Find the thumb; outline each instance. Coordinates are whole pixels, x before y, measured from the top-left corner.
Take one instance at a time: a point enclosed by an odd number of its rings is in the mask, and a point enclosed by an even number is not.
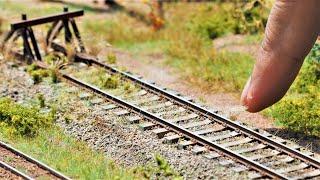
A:
[[[243,91],[241,98],[242,103],[248,108],[247,110],[251,112],[257,112],[273,104],[282,98],[287,91],[297,75],[300,69],[304,59],[312,47],[317,38],[317,36],[320,31],[320,0],[310,0],[304,1],[298,0],[294,1],[284,0],[277,0],[272,9],[269,17],[263,42],[259,51],[256,63],[254,67],[253,72]]]

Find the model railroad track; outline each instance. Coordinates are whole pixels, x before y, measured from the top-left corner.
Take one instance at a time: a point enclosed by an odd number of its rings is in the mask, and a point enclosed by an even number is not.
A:
[[[197,154],[203,153],[207,158],[217,160],[222,164],[230,167],[239,172],[244,171],[249,173],[249,177],[256,178],[295,179],[316,178],[320,178],[320,161],[316,159],[310,151],[302,152],[299,146],[289,144],[285,141],[264,131],[249,128],[243,124],[232,121],[220,115],[192,102],[188,99],[181,97],[176,93],[170,92],[151,83],[149,83],[129,73],[122,72],[117,69],[100,62],[95,58],[90,57],[86,55],[78,53],[75,58],[76,61],[92,64],[106,70],[106,73],[115,74],[119,75],[123,80],[128,80],[141,87],[141,91],[128,94],[129,93],[116,94],[111,92],[102,90],[90,84],[75,78],[66,73],[61,72],[61,77],[96,94],[105,98],[112,103],[101,105],[102,108],[108,111],[113,111],[116,115],[126,117],[131,123],[138,123],[141,128],[146,130],[150,130],[156,134],[166,142],[177,143],[179,148],[185,148],[190,149]],[[71,24],[76,38],[78,42],[78,49],[83,53],[86,51],[80,37],[80,34],[73,18],[83,15],[83,11],[68,12],[68,8],[64,8],[64,13],[56,15],[35,19],[27,20],[26,15],[22,15],[22,21],[20,22],[11,24],[11,32],[5,37],[4,43],[10,39],[16,39],[22,37],[24,44],[23,57],[30,60],[37,60],[41,61],[42,58],[31,27],[45,23],[54,22],[47,36],[47,45],[66,54],[66,49],[53,42],[63,27],[65,31],[65,42],[70,43],[72,38],[72,34],[69,27],[69,23]],[[100,100],[94,103],[97,104],[104,102]]]
[[[123,116],[132,123],[138,123],[141,128],[145,130],[150,130],[169,143],[178,143],[178,148],[185,148],[190,149],[196,154],[203,154],[206,158],[219,160],[220,164],[232,167],[236,171],[240,172],[244,171],[249,172],[249,177],[254,178],[300,179],[320,177],[320,161],[312,156],[315,155],[309,151],[302,152],[301,147],[287,142],[284,140],[261,130],[249,128],[240,123],[232,121],[200,106],[187,99],[180,96],[176,93],[169,92],[164,89],[157,86],[129,73],[123,72],[106,64],[101,63],[97,59],[78,54],[75,60],[99,66],[96,68],[103,68],[108,73],[120,75],[123,80],[128,80],[135,84],[140,86],[141,91],[130,94],[114,94],[100,89],[95,86],[75,78],[65,73],[61,76],[71,82],[95,93],[122,107],[122,109],[113,104],[103,104],[104,110],[112,110],[117,116]],[[103,101],[96,101],[97,105]]]
[[[58,179],[69,180],[69,178],[60,173],[37,160],[25,154],[3,142],[0,141],[0,179],[25,179],[29,180],[38,179]]]

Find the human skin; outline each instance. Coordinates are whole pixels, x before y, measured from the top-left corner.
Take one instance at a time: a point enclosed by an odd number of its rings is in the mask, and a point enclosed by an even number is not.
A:
[[[265,36],[260,48],[259,49],[256,61],[251,76],[247,82],[241,96],[241,102],[249,112],[258,112],[280,100],[285,94],[296,77],[302,65],[305,58],[314,44],[320,32],[320,0],[276,0],[273,6],[269,16],[265,32]]]

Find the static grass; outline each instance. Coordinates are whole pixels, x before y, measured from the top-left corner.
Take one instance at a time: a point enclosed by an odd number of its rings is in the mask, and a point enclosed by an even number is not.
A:
[[[9,15],[17,18],[14,19],[20,19],[21,13],[26,13],[28,17],[29,18],[43,16],[47,16],[51,14],[55,14],[63,12],[63,7],[67,6],[69,9],[69,11],[81,10],[83,9],[87,13],[91,14],[94,12],[96,12],[95,9],[85,5],[80,5],[76,3],[55,3],[47,1],[40,2],[41,4],[41,8],[38,7],[39,3],[39,2],[31,0],[21,1],[15,1],[4,0],[0,1],[0,14]],[[8,16],[3,16],[6,17]]]
[[[209,19],[207,8],[213,6],[215,10],[221,8],[219,4],[213,3],[195,4],[179,3],[165,6],[166,14],[168,14],[166,21],[166,27],[160,31],[154,32],[147,26],[123,13],[119,12],[111,19],[102,19],[96,22],[88,21],[84,21],[84,29],[87,34],[92,34],[91,38],[96,34],[102,35],[102,38],[97,39],[97,42],[102,39],[110,43],[114,46],[131,52],[138,55],[145,54],[160,53],[164,54],[168,65],[176,68],[180,74],[196,86],[200,85],[207,90],[231,92],[240,93],[242,87],[246,80],[249,76],[251,68],[253,64],[253,57],[239,53],[217,52],[213,49],[211,40],[202,33],[195,31],[193,27],[200,24],[196,19]],[[251,44],[257,42],[261,35],[251,35],[243,43]],[[221,34],[228,34],[228,27],[221,30]],[[223,21],[224,12],[217,15]],[[193,13],[184,13],[189,10]]]
[[[1,132],[0,134],[0,138],[12,144],[20,150],[49,165],[55,169],[66,174],[72,178],[79,179],[135,179],[144,178],[138,174],[140,173],[134,173],[133,170],[128,170],[117,166],[114,162],[107,160],[101,152],[94,152],[83,143],[67,136],[57,127],[54,127],[50,129],[43,129],[36,138],[28,139],[15,137],[13,138]]]
[[[132,83],[124,80],[119,77],[121,76],[115,75],[111,75],[106,71],[102,68],[94,67],[95,68],[90,67],[89,68],[85,70],[75,71],[70,69],[69,71],[71,71],[72,75],[86,82],[94,85],[112,94],[115,94],[130,93],[136,92],[140,89],[137,87]]]
[[[198,60],[189,60],[177,58],[171,59],[166,62],[180,71],[184,72],[185,78],[190,82],[206,90],[224,91],[238,93],[241,91],[246,81],[250,74],[253,64],[253,59],[251,56],[238,53],[233,53],[230,52],[226,53],[222,53],[213,59],[204,60],[199,62]]]
[[[147,54],[158,53],[162,53],[164,48],[167,47],[167,46],[169,42],[166,40],[149,40],[151,41],[147,41],[138,43],[118,42],[114,45],[119,48],[127,50],[134,54],[140,54],[144,52]]]
[[[252,58],[240,55],[239,59],[235,58],[238,54],[236,55],[226,52],[222,54],[216,53],[211,53],[207,46],[211,46],[210,38],[202,35],[204,34],[195,30],[202,22],[206,22],[216,16],[220,16],[214,19],[221,20],[226,13],[218,13],[212,17],[207,15],[212,11],[217,10],[220,12],[225,12],[225,6],[218,3],[202,3],[197,4],[179,3],[175,4],[165,5],[165,10],[168,15],[166,19],[166,28],[156,32],[140,21],[127,15],[126,13],[119,11],[112,14],[112,18],[100,18],[96,21],[92,21],[93,17],[83,18],[81,31],[86,35],[82,38],[92,46],[105,46],[107,41],[114,46],[131,52],[135,54],[144,54],[161,53],[165,54],[169,65],[177,68],[181,73],[185,77],[196,85],[203,84],[208,84],[208,90],[217,90],[216,86],[220,86],[219,90],[235,92],[239,93],[243,82],[248,76],[248,72],[253,63]],[[26,7],[22,4],[15,5],[14,3],[6,2],[1,2],[2,7],[5,12],[15,13],[27,10],[31,17],[34,14],[40,15],[60,11],[61,4],[57,3],[46,3],[40,13],[37,8],[30,7]],[[229,63],[221,62],[221,56],[226,56],[231,57]],[[228,28],[219,29],[219,34],[228,34]],[[89,9],[89,17],[96,13]],[[92,47],[93,51],[101,51],[100,47],[96,48]],[[253,38],[248,38],[248,42],[257,41]],[[70,8],[78,8],[79,6],[71,4]],[[233,5],[229,3],[228,8]],[[91,37],[87,41],[86,37]]]
[[[37,119],[46,120],[43,115],[39,116],[40,109],[33,108],[32,101],[30,106],[23,107],[12,102],[9,104],[6,99],[1,101],[0,112],[0,139],[12,145],[18,149],[47,164],[57,170],[74,179],[149,179],[151,176],[173,178],[178,178],[177,174],[169,165],[166,160],[155,154],[155,163],[150,163],[143,166],[137,166],[129,168],[125,168],[115,164],[112,160],[106,158],[102,151],[94,151],[88,147],[85,143],[77,140],[65,134],[62,129],[52,124],[48,127],[43,121],[40,127]],[[2,123],[2,120],[9,115],[17,117],[20,114],[25,115],[24,121],[33,120],[37,126],[33,126],[32,130],[34,131],[33,136],[26,136],[23,134],[9,133],[12,127]],[[66,107],[60,104],[58,111],[66,116],[68,112],[60,111]],[[38,98],[38,104],[42,105],[43,98],[44,97]],[[20,125],[14,128],[21,129]],[[59,101],[54,103],[58,105]],[[14,121],[18,121],[16,117]]]
[[[0,9],[1,15],[7,15],[15,17],[15,19],[20,20],[21,18],[21,13],[26,13],[28,17],[28,18],[37,17],[45,15],[53,14],[55,13],[62,12],[63,8],[63,6],[58,4],[49,4],[47,3],[42,5],[41,8],[34,6],[26,6],[26,4],[17,2],[4,0],[5,1],[0,1]],[[3,17],[7,17],[9,16],[5,16]]]

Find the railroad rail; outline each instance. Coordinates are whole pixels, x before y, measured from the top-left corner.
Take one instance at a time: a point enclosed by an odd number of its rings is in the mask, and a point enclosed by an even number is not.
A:
[[[214,151],[207,154],[208,157],[213,159],[225,155],[234,160],[240,162],[261,173],[260,175],[255,175],[256,178],[266,175],[267,177],[283,179],[291,179],[294,172],[308,169],[305,174],[297,174],[296,178],[302,177],[305,178],[320,176],[320,161],[307,154],[305,154],[274,139],[271,134],[262,134],[243,125],[230,120],[214,112],[208,110],[198,105],[175,94],[168,92],[129,73],[122,72],[115,68],[101,62],[94,58],[82,54],[78,54],[75,60],[99,66],[107,70],[106,72],[119,75],[124,79],[129,80],[138,85],[148,93],[153,94],[147,97],[145,102],[158,101],[152,99],[153,95],[159,96],[161,98],[156,106],[164,105],[167,102],[173,102],[168,106],[167,110],[161,110],[167,112],[158,114],[145,107],[139,106],[139,103],[130,103],[130,101],[119,98],[109,93],[66,74],[63,74],[63,78],[94,92],[123,107],[155,123],[154,124],[146,123],[142,125],[144,128],[151,129],[162,138],[171,131],[177,133],[165,138],[169,141],[175,140],[177,143],[179,139],[187,138],[188,140],[179,142],[179,147],[190,146],[200,144],[204,147],[199,151],[205,151],[210,150]],[[183,108],[182,110],[188,111],[187,115],[173,119],[163,118],[161,116],[180,111],[169,109],[176,104],[176,109]],[[293,165],[280,169],[276,169],[277,165],[282,163],[277,161],[277,157],[282,157],[284,162]],[[268,160],[274,159],[275,168],[271,166],[272,161],[265,164],[258,161]],[[141,94],[134,99],[142,99],[145,94]],[[231,150],[237,147],[246,146],[250,146],[236,150]],[[156,127],[156,123],[162,125],[162,127]],[[247,145],[254,142],[254,146]],[[248,155],[243,155],[247,153],[252,153]],[[212,134],[207,137],[206,134]],[[242,137],[237,139],[234,137]],[[219,126],[219,128],[212,128]],[[226,133],[220,134],[222,132]]]
[[[18,150],[7,144],[1,141],[0,142],[0,155],[2,155],[0,158],[0,167],[11,172],[16,175],[22,178],[22,179],[26,179],[30,180],[38,178],[60,179],[63,180],[70,180],[70,178],[55,170],[43,163]],[[22,171],[17,169],[19,168],[23,168],[25,172],[20,172]]]
[[[112,110],[118,106],[125,108],[124,110],[116,112],[117,115],[124,116],[131,122],[138,123],[141,128],[146,130],[150,130],[160,138],[164,138],[164,142],[178,143],[178,148],[191,148],[194,153],[199,154],[201,153],[209,159],[219,159],[225,157],[230,159],[224,160],[222,164],[229,166],[239,163],[246,167],[236,168],[238,172],[247,171],[253,171],[259,173],[252,173],[251,178],[261,178],[265,177],[279,179],[299,179],[320,177],[320,161],[313,156],[313,153],[300,151],[300,146],[291,145],[284,140],[258,129],[252,129],[240,123],[231,120],[207,109],[193,102],[174,93],[168,91],[127,72],[123,72],[107,64],[103,63],[96,58],[85,54],[85,50],[83,44],[81,47],[75,57],[75,62],[83,62],[89,65],[95,65],[83,68],[103,68],[108,74],[116,74],[121,77],[123,81],[129,81],[134,84],[138,85],[141,89],[138,93],[129,95],[120,94],[114,94],[108,91],[100,89],[94,85],[80,80],[65,71],[60,71],[62,78],[78,86],[80,86],[114,103],[104,107],[105,111]],[[51,48],[66,53],[65,47],[50,41]],[[51,40],[55,38],[59,28],[54,32],[53,30],[48,32]],[[65,32],[65,42],[70,43],[70,35],[66,27]],[[30,58],[29,54],[24,52],[24,58]],[[37,63],[42,58],[34,58]],[[64,23],[69,18],[63,18]],[[76,37],[80,37],[79,31],[77,33]],[[28,28],[27,23],[23,28]],[[27,49],[27,43],[23,45]],[[52,26],[57,26],[57,22]],[[79,66],[78,71],[82,70]],[[84,73],[88,70],[84,69]]]
[[[9,173],[7,172],[2,172],[0,169],[0,174],[3,174],[0,177],[3,178],[21,179],[32,179],[31,177],[20,171],[6,163],[2,161],[0,161],[0,168],[4,169],[5,171],[9,171]]]

